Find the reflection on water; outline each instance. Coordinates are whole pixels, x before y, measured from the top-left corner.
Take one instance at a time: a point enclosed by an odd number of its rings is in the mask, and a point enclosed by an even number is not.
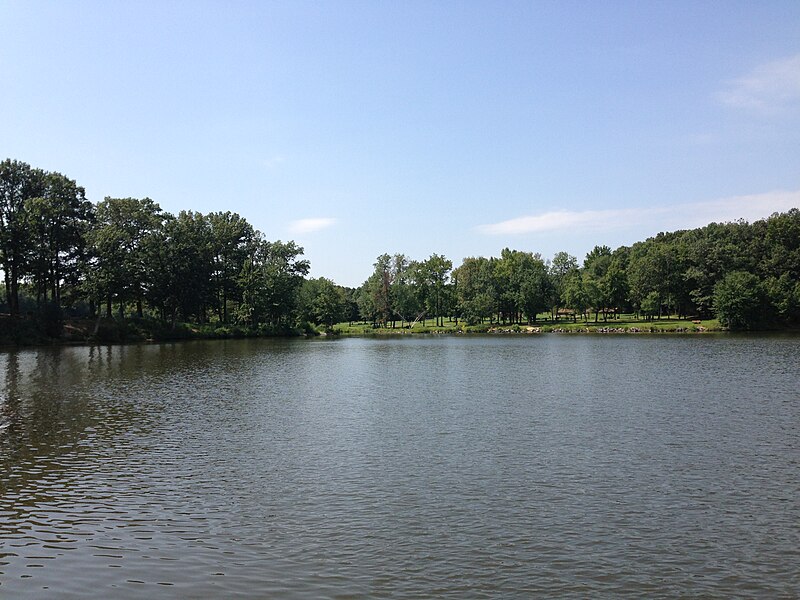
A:
[[[228,341],[154,345],[39,349],[0,354],[0,597],[107,598],[155,593],[167,597],[428,598],[432,597],[631,596],[796,597],[800,592],[800,410],[798,366],[800,339],[788,337],[658,337],[544,336],[526,337]]]

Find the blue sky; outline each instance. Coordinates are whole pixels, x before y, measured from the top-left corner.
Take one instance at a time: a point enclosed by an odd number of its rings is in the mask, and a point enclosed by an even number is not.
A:
[[[582,258],[594,244],[627,245],[656,233],[738,218],[753,220],[800,205],[800,2],[238,2],[43,2],[0,0],[0,158],[10,157],[75,178],[94,202],[106,197],[151,197],[166,210],[237,211],[270,239],[293,239],[305,247],[314,274],[350,286],[363,282],[378,254],[401,252],[420,259],[439,252],[459,264],[463,256],[498,255],[503,247],[539,252],[546,258],[563,249]]]

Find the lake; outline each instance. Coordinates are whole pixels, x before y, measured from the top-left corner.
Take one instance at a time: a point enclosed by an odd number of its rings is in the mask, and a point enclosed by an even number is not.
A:
[[[740,597],[792,598],[800,595],[800,338],[788,336],[680,335],[550,335],[534,336],[359,338],[332,340],[239,340],[145,345],[32,349],[0,353],[0,598],[323,598]]]

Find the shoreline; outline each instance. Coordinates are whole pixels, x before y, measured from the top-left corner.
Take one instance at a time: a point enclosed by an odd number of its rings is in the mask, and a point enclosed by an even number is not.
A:
[[[102,339],[88,335],[84,337],[76,334],[75,330],[65,338],[52,338],[24,339],[16,342],[3,340],[0,344],[0,352],[31,348],[44,348],[86,346],[119,346],[170,343],[193,341],[216,341],[250,339],[275,339],[356,338],[424,336],[533,336],[553,334],[558,335],[668,335],[751,334],[764,335],[777,334],[800,335],[800,329],[731,330],[720,326],[688,325],[677,322],[673,324],[612,326],[606,325],[587,325],[566,327],[550,325],[531,326],[527,325],[498,326],[483,328],[458,327],[428,328],[413,330],[405,328],[373,328],[369,325],[351,326],[345,331],[314,332],[295,330],[268,333],[242,329],[204,330],[187,326],[173,336],[167,335],[155,337],[131,336],[127,339]]]

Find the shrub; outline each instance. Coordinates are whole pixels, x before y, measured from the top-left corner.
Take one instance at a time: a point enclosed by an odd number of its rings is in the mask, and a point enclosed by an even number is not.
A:
[[[732,329],[754,329],[764,320],[765,296],[763,287],[758,277],[750,273],[742,271],[728,273],[714,288],[714,309],[721,324]]]

